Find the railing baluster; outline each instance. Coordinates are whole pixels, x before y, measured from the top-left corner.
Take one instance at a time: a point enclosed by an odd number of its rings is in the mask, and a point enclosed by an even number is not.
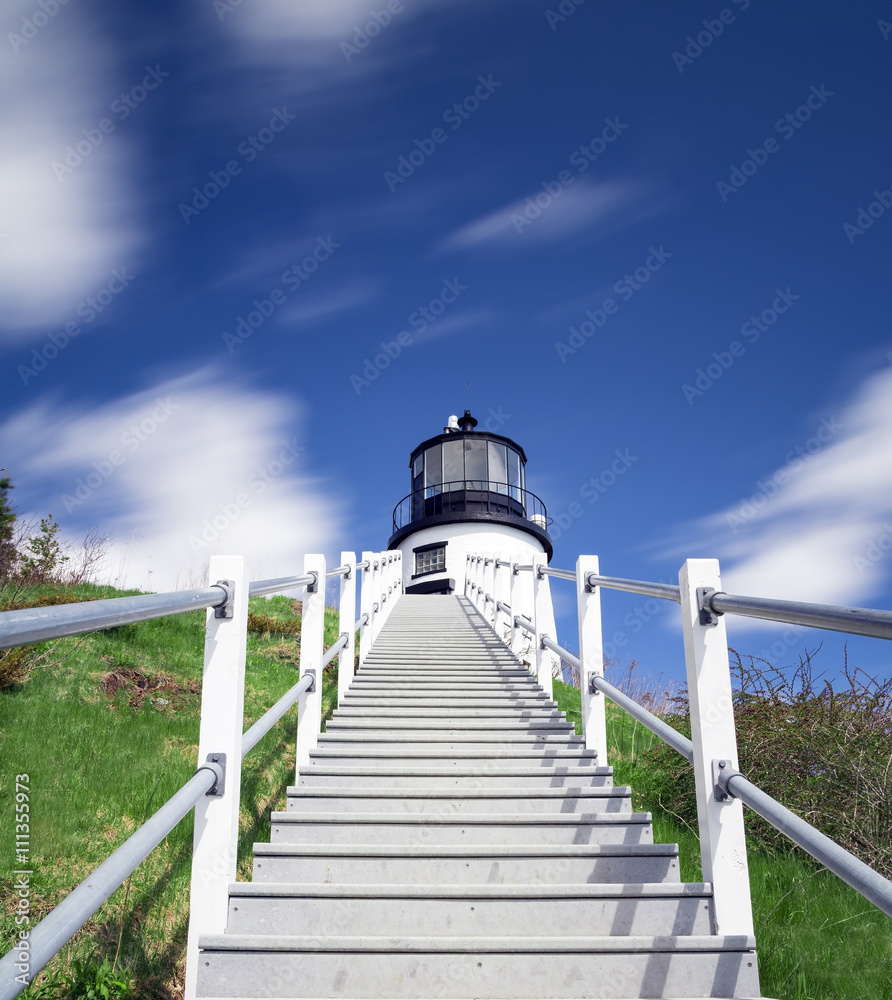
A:
[[[210,561],[210,584],[225,581],[233,592],[226,608],[207,610],[198,756],[198,766],[218,755],[225,769],[223,794],[208,794],[200,799],[195,808],[185,995],[190,1000],[195,996],[198,967],[198,940],[200,935],[225,932],[226,927],[229,886],[236,874],[242,750],[248,602],[248,583],[242,556],[213,556]]]
[[[533,558],[533,623],[536,629],[535,671],[538,682],[549,698],[553,697],[552,657],[550,652],[541,644],[541,638],[549,620],[550,592],[548,580],[539,574],[539,567],[548,564],[545,555],[536,554]]]
[[[304,561],[304,573],[316,573],[317,584],[306,588],[302,606],[301,644],[300,653],[300,678],[312,671],[315,677],[314,687],[299,696],[296,756],[296,777],[309,766],[309,757],[312,750],[316,748],[321,725],[322,692],[323,688],[322,665],[324,642],[325,581],[326,564],[324,555],[307,554]]]
[[[367,616],[367,621],[360,634],[359,653],[359,666],[362,667],[371,645],[372,627],[371,628],[372,614],[371,607],[373,602],[372,591],[372,566],[374,555],[371,551],[362,551],[362,562],[367,564],[362,571],[362,577],[360,593],[360,618]]]
[[[338,705],[342,704],[348,688],[354,677],[356,605],[356,561],[355,552],[341,551],[341,564],[349,568],[348,573],[340,577],[339,594],[339,635],[348,635],[348,643],[338,656]]]
[[[590,588],[587,581],[589,574],[598,572],[599,561],[597,556],[579,556],[576,566],[581,699],[582,721],[586,748],[596,750],[599,765],[607,765],[606,709],[604,696],[591,690],[591,676],[603,677],[603,645],[600,594],[597,588]]]
[[[726,630],[723,617],[717,616],[713,624],[701,611],[697,592],[700,587],[721,590],[718,561],[714,559],[688,559],[682,568],[679,579],[692,739],[703,878],[713,884],[714,932],[718,934],[749,935],[754,934],[743,820],[743,804],[738,800],[719,801],[716,796],[712,762],[728,760],[735,769],[738,763]]]

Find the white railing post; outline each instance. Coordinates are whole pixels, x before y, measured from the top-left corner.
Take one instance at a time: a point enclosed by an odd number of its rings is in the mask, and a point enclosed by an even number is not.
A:
[[[468,597],[471,591],[471,580],[470,576],[471,564],[471,558],[470,554],[466,554],[466,560],[464,578],[464,596]]]
[[[736,799],[721,801],[716,797],[713,770],[722,759],[737,768],[737,750],[726,632],[724,617],[701,611],[698,591],[704,588],[719,591],[721,587],[718,561],[714,559],[688,559],[680,570],[679,579],[691,725],[703,878],[713,884],[714,934],[753,935],[753,925],[742,802]]]
[[[198,940],[201,935],[225,933],[227,923],[229,884],[235,880],[237,858],[248,602],[248,583],[242,556],[214,556],[210,558],[209,583],[225,582],[232,590],[232,598],[224,609],[208,608],[206,622],[204,662],[202,682],[198,764],[217,757],[225,772],[222,794],[208,794],[195,805],[185,996],[192,1000],[196,994],[198,967]]]
[[[372,557],[370,577],[370,643],[374,644],[379,629],[382,612],[380,580],[381,582],[381,558],[380,553],[373,553]]]
[[[492,604],[492,619],[490,619],[486,598],[487,593],[493,600],[495,597],[495,564],[496,556],[493,554],[484,560],[483,574],[484,578],[483,586],[484,590],[484,616],[489,623],[495,626],[495,603]]]
[[[509,603],[512,609],[511,620],[512,629],[511,636],[511,650],[517,658],[521,659],[527,635],[524,630],[514,624],[515,617],[522,617],[522,610],[520,602],[520,595],[522,591],[522,584],[520,580],[520,575],[515,568],[517,564],[512,562],[510,570],[510,596]]]
[[[312,671],[315,677],[314,689],[300,694],[298,705],[296,768],[297,777],[308,767],[310,752],[316,748],[321,727],[323,678],[322,669],[324,630],[326,563],[324,555],[306,554],[304,562],[303,574],[316,573],[317,583],[305,587],[302,608],[300,663],[300,679]]]
[[[509,580],[510,562],[501,555],[496,559],[494,590],[493,595],[496,602],[494,627],[500,638],[507,643],[508,637],[506,630],[509,624],[508,613],[499,610],[498,604],[502,603],[510,606]]]
[[[533,624],[536,630],[535,637],[535,669],[537,681],[550,699],[553,695],[553,681],[550,652],[542,646],[541,639],[545,623],[549,621],[550,592],[547,577],[539,575],[539,568],[548,565],[544,555],[535,554],[533,558]],[[553,641],[557,641],[556,636],[549,636]]]
[[[373,553],[369,551],[362,551],[360,560],[368,564],[368,568],[362,570],[362,579],[360,593],[360,619],[368,615],[367,623],[361,628],[359,646],[359,662],[360,668],[366,660],[371,643],[371,616],[372,594],[371,581]]]
[[[338,654],[338,702],[340,706],[354,677],[356,608],[356,558],[354,552],[341,552],[341,565],[349,567],[349,572],[339,578],[339,634],[348,638],[347,644]]]
[[[580,681],[583,730],[586,749],[596,750],[598,765],[607,765],[607,744],[605,695],[591,692],[590,681],[593,675],[603,676],[603,644],[599,588],[589,588],[585,582],[590,574],[599,572],[599,561],[597,556],[579,556],[576,566],[579,639]]]

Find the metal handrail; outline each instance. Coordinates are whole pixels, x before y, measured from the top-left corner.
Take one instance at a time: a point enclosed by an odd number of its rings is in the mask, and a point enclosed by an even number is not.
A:
[[[306,575],[274,579],[263,581],[257,581],[249,584],[249,597],[259,596],[283,590],[295,589],[299,587],[315,585],[317,581],[315,572]]]
[[[66,943],[188,813],[203,796],[209,793],[223,776],[223,769],[217,764],[209,762],[200,766],[194,775],[146,822],[70,893],[42,920],[29,931],[29,965],[32,970],[40,971]],[[14,948],[0,959],[0,999],[11,1000],[26,988],[17,980],[15,966],[18,949]]]
[[[827,605],[730,595],[723,592],[712,592],[704,596],[704,605],[717,614],[729,613],[738,615],[892,640],[892,611],[843,606]]]
[[[591,572],[586,579],[586,584],[591,587],[601,586],[610,589],[636,593],[657,598],[670,600],[680,604],[680,588],[675,585],[603,576]]]
[[[535,635],[536,631],[535,627],[530,623],[519,616],[515,616],[513,621],[515,626],[523,629]]]
[[[509,615],[513,612],[510,606],[503,603],[504,602],[499,601],[496,606],[498,611],[499,610]]]
[[[576,573],[572,571],[553,568],[545,566],[539,566],[539,573],[540,577],[545,576],[551,576],[576,582]]]
[[[755,812],[885,913],[892,918],[892,883],[755,785],[728,762],[719,762],[717,786],[731,796],[739,798]],[[607,682],[600,674],[590,675],[591,688],[602,692],[692,763],[693,759],[693,743]],[[540,641],[543,646],[557,653],[566,661],[581,671],[581,660],[543,634]]]
[[[10,648],[156,618],[224,604],[228,598],[227,590],[218,584],[203,589],[97,600],[60,605],[54,605],[10,611],[0,613],[0,648]]]
[[[348,577],[351,571],[351,567],[346,565],[342,565],[326,572],[326,579],[341,576]]]

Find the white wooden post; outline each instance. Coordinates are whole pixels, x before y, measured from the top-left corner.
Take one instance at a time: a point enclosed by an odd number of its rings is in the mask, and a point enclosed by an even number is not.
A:
[[[338,705],[341,705],[354,676],[355,645],[356,583],[356,561],[355,552],[341,551],[341,565],[349,567],[349,573],[340,577],[339,596],[339,634],[348,636],[347,644],[338,654]]]
[[[509,624],[508,614],[498,608],[499,602],[510,606],[509,581],[510,563],[502,554],[496,557],[493,595],[496,601],[494,627],[500,639],[507,642],[506,630]]]
[[[553,697],[553,679],[551,665],[551,652],[541,646],[541,638],[545,624],[549,619],[550,592],[547,578],[538,574],[539,567],[548,565],[544,555],[535,554],[533,558],[533,594],[535,638],[535,668],[537,680],[549,699]],[[549,636],[555,642],[557,636]]]
[[[302,609],[300,664],[300,678],[312,671],[315,676],[315,685],[312,691],[302,693],[299,698],[298,713],[296,765],[297,776],[309,766],[309,754],[316,748],[321,727],[323,678],[322,671],[326,570],[326,562],[323,555],[307,554],[304,561],[304,575],[314,572],[317,576],[316,586],[305,588]]]
[[[227,923],[229,884],[235,880],[237,858],[248,602],[248,583],[242,556],[211,556],[209,570],[209,584],[226,581],[233,594],[231,605],[226,611],[232,617],[217,617],[218,609],[207,609],[198,755],[199,766],[210,757],[219,757],[225,771],[223,795],[206,795],[195,806],[185,995],[191,1000],[196,996],[199,953],[198,940],[201,935],[225,933]]]
[[[486,575],[486,556],[482,554],[477,556],[477,581],[478,585],[477,598],[477,604],[478,610],[486,619],[486,603],[485,599]]]
[[[522,616],[522,609],[520,601],[520,595],[522,591],[522,586],[519,573],[515,572],[516,563],[512,562],[510,570],[510,596],[509,603],[512,609],[511,622],[512,622],[511,647],[512,652],[520,659],[525,645],[527,634],[524,630],[514,624],[514,618]]]
[[[576,566],[579,639],[580,677],[583,728],[586,748],[597,751],[597,761],[599,765],[607,765],[607,748],[605,696],[600,693],[591,694],[590,680],[593,675],[603,676],[603,647],[600,596],[599,588],[587,588],[586,580],[590,573],[599,573],[599,561],[597,556],[579,556]]]
[[[701,588],[721,590],[718,560],[713,559],[688,559],[680,570],[679,579],[693,748],[703,879],[713,883],[714,934],[750,935],[754,933],[743,816],[743,803],[738,799],[717,800],[712,762],[726,759],[735,769],[738,764],[732,693],[725,624],[722,615],[715,616],[715,623],[710,623],[708,613],[701,614],[697,590]]]
[[[486,600],[487,593],[491,598],[495,599],[495,562],[496,558],[495,554],[492,554],[484,560],[484,567],[483,571],[484,579],[483,585],[484,589],[484,616],[494,627],[496,618],[495,603],[489,604]],[[490,618],[490,606],[492,609],[492,618]]]
[[[371,644],[371,606],[372,602],[371,593],[371,569],[374,553],[364,550],[361,554],[361,561],[368,564],[368,568],[362,570],[362,578],[360,594],[360,620],[368,614],[368,623],[360,630],[359,655],[359,667],[363,665]]]
[[[380,553],[373,553],[372,558],[370,577],[370,634],[370,642],[374,645],[379,629],[382,612],[381,591],[380,585],[382,571]]]

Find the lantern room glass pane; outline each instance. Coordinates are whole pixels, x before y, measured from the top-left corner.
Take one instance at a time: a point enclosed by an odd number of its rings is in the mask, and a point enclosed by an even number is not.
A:
[[[464,482],[463,442],[460,438],[456,440],[450,440],[443,443],[442,448],[442,462],[441,479],[444,491],[464,489]]]
[[[442,462],[441,447],[439,444],[427,449],[424,454],[425,458],[424,463],[424,484],[427,489],[426,495],[430,496],[440,492],[439,488],[442,481]],[[438,487],[435,489],[430,489],[433,487]]]
[[[507,481],[510,487],[509,492],[512,498],[518,500],[522,499],[520,491],[521,483],[521,464],[519,454],[512,449],[508,449],[507,456]]]
[[[488,475],[491,491],[506,494],[508,490],[507,455],[507,449],[505,445],[494,442],[488,440]]]
[[[485,489],[488,481],[486,441],[481,439],[466,438],[464,442],[465,458],[465,480],[468,488],[477,489]]]

